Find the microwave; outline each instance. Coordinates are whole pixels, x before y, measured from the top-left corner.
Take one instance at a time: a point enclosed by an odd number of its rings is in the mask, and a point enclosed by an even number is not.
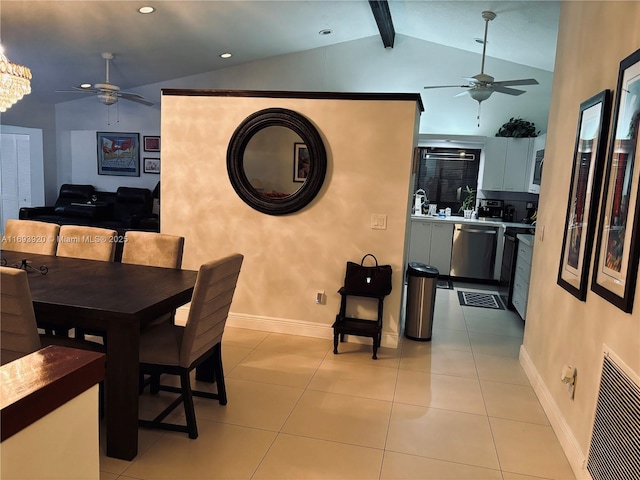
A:
[[[528,192],[532,193],[539,193],[543,169],[544,161],[544,156],[545,150],[541,149],[536,151],[533,161],[529,186]]]

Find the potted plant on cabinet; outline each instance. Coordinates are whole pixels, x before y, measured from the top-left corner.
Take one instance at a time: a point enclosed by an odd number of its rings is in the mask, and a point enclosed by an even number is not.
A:
[[[459,212],[464,212],[464,218],[468,219],[472,218],[472,214],[474,209],[476,200],[475,195],[475,190],[470,188],[467,184],[464,191],[467,195],[462,202]]]

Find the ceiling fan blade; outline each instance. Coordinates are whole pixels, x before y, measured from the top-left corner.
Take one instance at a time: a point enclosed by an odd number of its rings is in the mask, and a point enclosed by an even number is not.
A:
[[[128,92],[119,92],[118,91],[117,96],[127,100],[133,101],[141,104],[149,106],[153,106],[155,104],[154,103],[147,100],[141,95],[136,93]]]
[[[461,88],[470,88],[473,86],[471,85],[442,85],[438,86],[425,86],[424,89],[446,88],[452,88],[456,87]]]
[[[518,79],[520,80],[515,80],[501,81],[493,82],[493,85],[504,86],[511,86],[532,85],[536,85],[540,83],[537,80],[533,79]]]
[[[90,88],[73,87],[72,86],[73,90],[57,90],[54,92],[59,93],[89,93],[93,94],[99,92],[99,90]]]
[[[520,90],[506,87],[499,85],[493,84],[492,89],[496,92],[497,92],[510,95],[516,95],[514,96],[520,95],[527,92],[523,91],[525,90]]]

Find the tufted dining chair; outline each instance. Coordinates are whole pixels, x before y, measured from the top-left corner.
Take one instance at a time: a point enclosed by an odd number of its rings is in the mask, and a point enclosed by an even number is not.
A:
[[[193,400],[193,396],[217,399],[221,405],[226,405],[227,401],[221,353],[221,340],[233,297],[243,259],[242,254],[234,254],[204,264],[199,268],[187,321],[184,327],[165,322],[154,326],[141,332],[140,341],[140,371],[146,374],[155,375],[166,374],[180,376],[180,388],[160,384],[160,390],[181,393],[165,410],[152,420],[139,420],[141,426],[184,432],[192,439],[198,438],[198,434]],[[191,390],[190,372],[207,360],[212,363],[217,393]],[[183,403],[187,426],[162,422],[180,403]]]
[[[115,257],[117,238],[117,231],[113,230],[87,226],[67,225],[60,226],[58,246],[56,252],[56,256],[105,261],[113,261]]]
[[[50,255],[55,255],[57,246],[57,239],[60,228],[59,224],[28,220],[8,219],[5,224],[5,231],[2,241],[2,249],[27,253]]]

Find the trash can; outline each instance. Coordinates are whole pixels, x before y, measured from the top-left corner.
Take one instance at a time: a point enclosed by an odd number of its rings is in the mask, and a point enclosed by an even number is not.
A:
[[[437,282],[438,270],[434,267],[414,262],[410,262],[407,271],[408,280],[407,287],[405,325],[405,336],[410,339],[421,341],[427,341],[431,340]]]

